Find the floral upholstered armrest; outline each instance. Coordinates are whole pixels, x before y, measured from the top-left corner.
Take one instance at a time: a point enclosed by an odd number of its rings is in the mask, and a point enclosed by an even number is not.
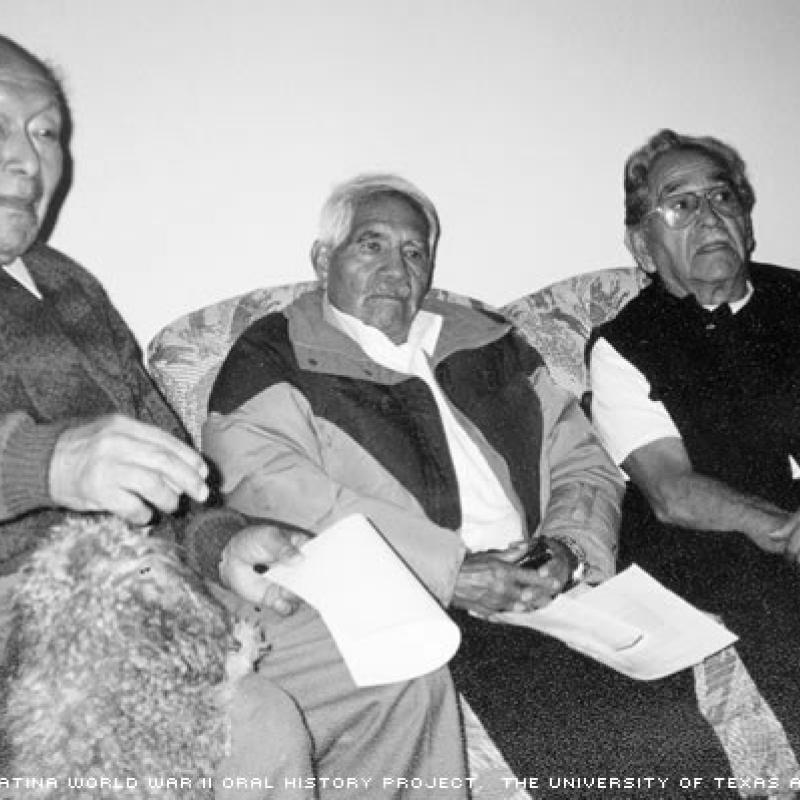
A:
[[[214,381],[224,359],[235,341],[251,322],[262,316],[285,307],[300,295],[316,287],[316,280],[275,287],[257,289],[241,295],[225,299],[182,316],[165,326],[151,341],[147,350],[148,368],[156,383],[184,423],[194,442],[199,445],[200,429],[205,418],[208,398]]]
[[[555,283],[507,304],[501,310],[519,329],[543,357],[555,382],[581,399],[588,390],[588,378],[584,358],[585,346],[592,328],[610,319],[649,282],[644,272],[634,267],[619,267],[584,273]]]

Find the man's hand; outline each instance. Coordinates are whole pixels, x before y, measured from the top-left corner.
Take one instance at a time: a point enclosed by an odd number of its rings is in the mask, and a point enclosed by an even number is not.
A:
[[[292,614],[299,606],[300,598],[269,580],[269,571],[262,568],[280,561],[285,562],[302,557],[299,548],[310,538],[310,534],[265,524],[250,526],[238,532],[230,541],[224,551],[219,570],[221,582],[240,596],[253,603],[267,606],[284,615]]]
[[[558,588],[556,594],[562,591],[566,586],[570,580],[573,570],[573,561],[574,557],[568,547],[562,542],[556,539],[547,538],[548,546],[554,556],[538,570],[539,574],[543,576],[548,576],[554,579],[558,582]]]
[[[513,562],[523,554],[525,547],[515,546],[499,553],[495,551],[469,554],[463,562],[456,584],[452,604],[484,618],[489,618],[499,612],[523,612],[542,607],[551,601],[567,582],[570,574],[568,557],[557,548],[553,548],[556,553],[553,559],[538,569],[528,569],[515,566]]]
[[[109,511],[135,524],[147,524],[151,519],[153,507],[169,514],[177,508],[180,497],[184,493],[199,502],[204,502],[209,493],[205,480],[209,471],[201,456],[192,448],[156,427],[121,415],[111,415],[64,431],[56,442],[50,466],[49,483],[51,498],[55,504],[76,511]]]
[[[785,522],[766,537],[766,546],[759,541],[753,540],[763,549],[775,553],[783,553],[792,562],[800,562],[800,510],[788,516]]]

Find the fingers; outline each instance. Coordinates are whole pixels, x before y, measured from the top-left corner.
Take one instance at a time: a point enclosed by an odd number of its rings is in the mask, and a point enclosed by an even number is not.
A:
[[[453,604],[466,609],[480,616],[487,617],[502,611],[524,612],[546,605],[560,588],[561,584],[556,578],[536,570],[525,569],[506,562],[500,558],[486,554],[477,554],[466,557],[459,574],[453,598]]]
[[[301,602],[300,598],[284,588],[270,582],[262,598],[262,604],[274,610],[283,616],[291,615],[299,606]]]
[[[301,557],[300,547],[309,539],[311,535],[296,531],[289,531],[274,525],[250,525],[241,531],[231,540],[229,547],[232,555],[252,565],[269,565],[280,561],[285,563]]]
[[[785,545],[784,553],[787,558],[788,559],[793,562],[800,560],[800,531],[795,530],[789,538]]]
[[[153,508],[136,495],[126,491],[120,490],[105,494],[101,506],[93,510],[101,510],[115,514],[135,526],[144,526],[153,521]]]
[[[54,503],[78,511],[103,510],[118,514],[129,521],[140,524],[149,520],[152,506],[166,513],[174,511],[183,493],[202,503],[209,496],[205,480],[208,470],[201,456],[191,448],[158,428],[120,415],[113,415],[65,431],[56,443],[50,467],[50,492]]]
[[[301,601],[299,597],[269,580],[268,573],[256,572],[254,565],[230,555],[220,566],[220,576],[223,584],[240,596],[258,606],[269,608],[284,616],[289,615],[297,609]]]
[[[270,581],[268,566],[279,561],[285,563],[302,558],[300,547],[310,538],[310,534],[297,531],[289,531],[274,525],[252,525],[238,532],[231,540],[225,550],[220,568],[220,576],[224,584],[240,595],[254,603],[268,607],[280,614],[287,615],[293,613],[302,601],[294,594]]]
[[[130,468],[139,469],[150,476],[145,481],[146,499],[157,505],[156,498],[148,496],[150,491],[156,491],[164,484],[173,495],[186,494],[201,503],[208,497],[208,488],[204,480],[208,477],[208,468],[201,455],[192,448],[159,428],[124,417],[115,417],[113,424],[102,433],[109,439],[105,445],[109,450],[112,445],[121,447],[120,460]]]

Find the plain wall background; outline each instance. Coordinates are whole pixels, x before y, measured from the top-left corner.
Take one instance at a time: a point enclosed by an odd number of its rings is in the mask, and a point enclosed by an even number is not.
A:
[[[363,170],[396,170],[418,184],[437,204],[444,224],[435,283],[500,304],[579,271],[631,263],[622,243],[622,161],[659,127],[716,135],[738,146],[748,163],[758,196],[754,218],[759,258],[800,267],[798,142],[800,138],[800,2],[796,0],[193,0],[0,0],[0,31],[62,66],[74,114],[74,181],[51,241],[97,274],[143,344],[165,323],[188,310],[246,290],[311,277],[308,255],[320,205],[333,184]]]

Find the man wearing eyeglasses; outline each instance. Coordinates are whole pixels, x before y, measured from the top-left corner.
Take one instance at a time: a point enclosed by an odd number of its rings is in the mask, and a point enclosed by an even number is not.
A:
[[[738,652],[793,741],[800,744],[800,721],[786,711],[800,707],[796,665],[800,646],[800,585],[796,565],[800,551],[800,492],[796,478],[800,446],[800,272],[750,261],[755,244],[750,213],[756,199],[740,155],[731,147],[713,138],[687,136],[663,129],[629,157],[624,168],[626,242],[638,264],[653,281],[610,322],[594,330],[589,349],[593,420],[609,451],[631,478],[624,503],[621,539],[621,565],[635,561],[699,608],[718,614],[739,637]]]

